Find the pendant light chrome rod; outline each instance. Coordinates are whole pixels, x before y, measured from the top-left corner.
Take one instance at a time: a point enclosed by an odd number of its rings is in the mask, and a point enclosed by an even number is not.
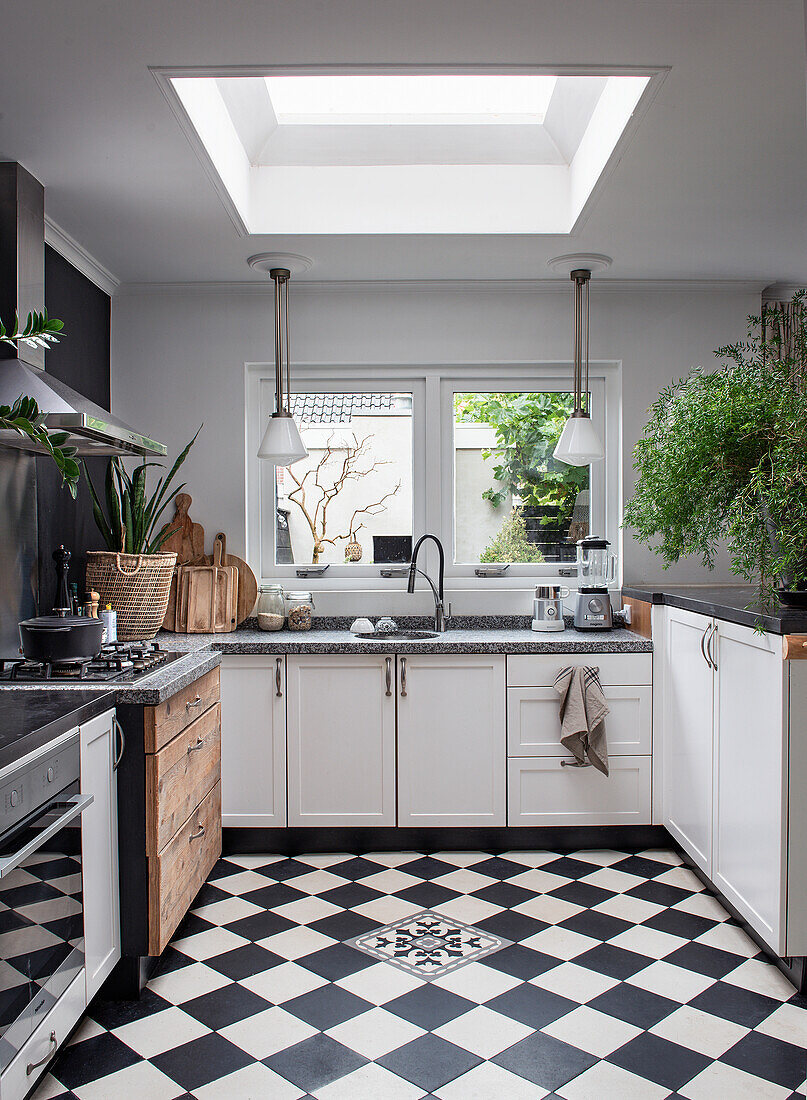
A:
[[[287,290],[290,273],[287,269],[278,268],[271,270],[270,274],[275,286],[275,358],[276,416],[289,412],[290,401],[289,359],[288,344],[289,337],[288,318]],[[285,350],[284,347],[284,332],[285,334]]]
[[[574,315],[573,330],[574,370],[574,413],[588,412],[589,366],[589,283],[591,272],[587,269],[576,269],[571,272],[571,277],[574,282]],[[585,389],[583,379],[583,363],[585,357]],[[585,354],[583,350],[583,339],[585,339]],[[585,408],[582,400],[585,393]]]

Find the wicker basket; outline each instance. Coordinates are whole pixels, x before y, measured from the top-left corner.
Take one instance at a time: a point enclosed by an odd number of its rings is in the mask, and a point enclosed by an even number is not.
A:
[[[104,551],[88,551],[87,556],[86,581],[88,589],[95,589],[100,593],[100,607],[110,604],[117,614],[117,636],[120,641],[139,641],[153,638],[162,626],[168,603],[176,554],[163,552],[149,555],[137,555]]]

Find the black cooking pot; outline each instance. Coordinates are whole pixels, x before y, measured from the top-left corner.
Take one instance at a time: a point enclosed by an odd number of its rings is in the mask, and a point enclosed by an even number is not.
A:
[[[104,620],[87,617],[51,615],[33,618],[19,623],[21,646],[25,659],[53,663],[76,663],[85,662],[97,656],[101,650]]]

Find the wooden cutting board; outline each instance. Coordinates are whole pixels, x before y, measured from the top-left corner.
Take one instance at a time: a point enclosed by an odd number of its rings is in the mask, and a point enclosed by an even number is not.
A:
[[[190,494],[180,493],[175,499],[175,514],[173,520],[163,526],[161,533],[170,529],[177,529],[165,542],[161,548],[165,552],[176,552],[178,565],[189,564],[204,555],[204,530],[201,524],[193,522],[188,513],[192,500]]]
[[[246,561],[234,555],[226,553],[226,535],[220,531],[215,537],[222,542],[222,563],[236,568],[238,573],[238,594],[236,616],[237,625],[253,614],[258,596],[258,583],[254,573]],[[212,564],[212,556],[208,555],[202,559],[205,564]]]
[[[161,549],[166,552],[176,552],[177,562],[172,581],[168,604],[162,628],[171,631],[184,631],[186,627],[177,625],[177,603],[180,568],[204,556],[204,528],[190,519],[189,508],[192,502],[191,495],[181,492],[175,499],[175,514],[173,520],[163,526],[162,531],[176,528],[175,532],[166,540]]]
[[[175,629],[180,632],[195,633],[229,632],[235,629],[238,592],[238,572],[234,565],[222,565],[222,541],[217,539],[214,546],[214,553],[210,564],[197,564],[180,566],[177,577],[177,608],[175,616]]]

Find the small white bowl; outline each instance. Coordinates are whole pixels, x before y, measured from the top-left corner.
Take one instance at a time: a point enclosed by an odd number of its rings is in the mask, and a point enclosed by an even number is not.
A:
[[[374,633],[374,628],[372,622],[367,618],[358,618],[350,625],[350,631],[355,634],[362,633]]]

